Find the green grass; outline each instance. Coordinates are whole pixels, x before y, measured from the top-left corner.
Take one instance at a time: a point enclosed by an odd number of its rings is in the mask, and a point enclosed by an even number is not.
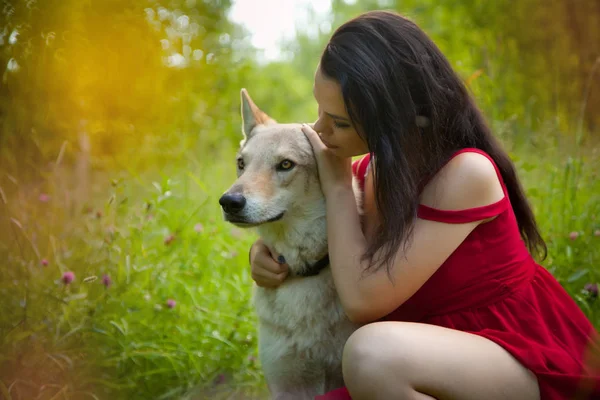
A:
[[[248,247],[255,237],[252,232],[238,230],[222,221],[217,199],[234,178],[231,150],[212,155],[211,163],[193,160],[184,168],[174,167],[159,173],[103,172],[93,176],[93,197],[84,205],[73,200],[75,179],[53,172],[35,186],[27,185],[5,175],[0,179],[0,259],[4,260],[0,273],[0,399],[147,399],[264,398],[264,383],[257,360],[256,320],[251,304],[252,283],[247,260]],[[600,326],[600,302],[582,288],[587,283],[600,281],[600,236],[600,183],[597,153],[568,158],[559,152],[538,154],[525,147],[512,152],[549,245],[549,257],[544,263],[567,289],[596,326]],[[76,274],[73,283],[64,285],[60,277],[69,270]],[[105,273],[113,282],[107,289],[102,282]],[[167,306],[169,298],[177,301],[173,309]]]
[[[3,231],[0,258],[6,260],[0,273],[2,358],[0,379],[14,399],[52,398],[60,393],[69,393],[74,398],[104,398],[145,399],[180,398],[186,394],[221,386],[253,391],[261,377],[256,361],[256,334],[251,302],[251,282],[247,265],[247,250],[253,238],[251,233],[238,230],[222,221],[217,200],[221,186],[232,178],[231,172],[215,165],[202,169],[149,179],[139,176],[114,177],[104,174],[97,177],[94,200],[80,209],[67,207],[65,193],[57,190],[63,184],[50,179],[45,183],[50,201],[42,202],[36,189],[29,193],[13,183],[13,188],[3,187],[6,201],[2,206]],[[62,274],[73,270],[76,279],[67,286],[61,282]],[[111,278],[113,284],[107,289],[102,282],[105,274]],[[177,301],[174,309],[166,306],[169,299]]]

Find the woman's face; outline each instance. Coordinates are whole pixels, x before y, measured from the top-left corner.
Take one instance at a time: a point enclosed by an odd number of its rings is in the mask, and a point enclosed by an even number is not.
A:
[[[339,157],[351,157],[364,154],[368,152],[368,148],[366,143],[358,134],[347,113],[339,83],[323,74],[319,65],[315,74],[315,80],[313,89],[313,93],[318,105],[318,119],[314,124],[314,130],[319,133],[321,139],[326,146],[335,154]]]

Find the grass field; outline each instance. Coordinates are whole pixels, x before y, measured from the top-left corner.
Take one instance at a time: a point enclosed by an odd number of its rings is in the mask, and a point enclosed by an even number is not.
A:
[[[252,285],[246,253],[255,235],[223,223],[217,199],[234,179],[233,149],[226,148],[210,155],[188,155],[188,160],[164,169],[139,173],[128,170],[93,172],[91,194],[85,202],[77,196],[75,172],[59,164],[44,172],[45,179],[34,185],[22,183],[5,173],[0,180],[0,259],[5,260],[0,271],[0,340],[0,399],[147,399],[260,398],[264,393],[264,384],[257,358],[256,320],[251,304]],[[558,138],[552,145],[521,144],[510,148],[549,246],[549,256],[543,264],[557,277],[596,326],[600,326],[600,305],[592,285],[600,280],[600,165],[597,147],[568,149]]]

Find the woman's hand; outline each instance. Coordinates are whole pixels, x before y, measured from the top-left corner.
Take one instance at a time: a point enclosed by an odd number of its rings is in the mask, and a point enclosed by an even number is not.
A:
[[[328,148],[321,140],[317,132],[307,124],[302,124],[302,131],[311,143],[317,162],[320,182],[322,190],[326,197],[333,190],[341,187],[347,189],[352,187],[352,179],[351,158],[342,158],[335,155],[333,151]]]
[[[250,260],[252,278],[258,286],[268,288],[275,288],[282,284],[288,274],[288,267],[283,257],[272,254],[262,240],[258,239],[251,247],[249,256]],[[278,257],[278,262],[273,258]]]

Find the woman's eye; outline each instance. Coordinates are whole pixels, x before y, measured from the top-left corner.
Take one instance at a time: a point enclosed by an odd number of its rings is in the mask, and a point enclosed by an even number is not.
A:
[[[292,169],[295,165],[292,161],[288,160],[284,160],[278,164],[278,169],[281,170],[288,170]]]
[[[238,159],[237,162],[237,168],[241,170],[243,170],[245,166],[243,159]]]
[[[342,123],[335,121],[333,123],[336,128],[340,128],[341,129],[350,127],[350,125],[345,123]]]

